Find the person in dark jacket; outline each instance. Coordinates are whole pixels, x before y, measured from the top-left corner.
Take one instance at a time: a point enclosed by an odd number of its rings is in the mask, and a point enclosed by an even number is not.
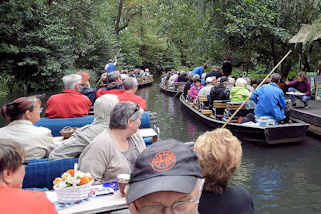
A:
[[[223,76],[229,77],[227,76],[231,75],[232,71],[232,66],[231,57],[229,56],[228,55],[223,63],[222,69],[223,71]]]
[[[118,96],[118,95],[122,94],[125,90],[123,89],[121,77],[119,71],[113,71],[115,72],[108,73],[107,78],[107,85],[106,85],[101,88],[97,90],[96,95],[97,98],[103,95],[104,94],[114,94]]]
[[[217,66],[213,66],[213,67],[212,71],[206,74],[205,81],[206,83],[206,79],[209,77],[211,77],[215,76],[217,80],[218,79],[223,76],[222,75],[222,74],[219,70],[221,69]]]
[[[80,93],[81,93],[89,98],[93,106],[94,103],[96,99],[96,88],[91,88],[89,82],[90,74],[86,72],[78,72],[77,74],[81,75],[82,77],[81,84]]]
[[[187,82],[189,80],[187,76],[187,73],[185,72],[181,72],[177,80],[177,82]]]
[[[220,84],[216,86],[212,87],[212,88],[210,92],[210,97],[209,101],[211,105],[212,104],[214,100],[229,100],[230,92],[228,88],[226,86],[228,82],[228,81],[227,77],[224,77],[224,76],[220,78]]]

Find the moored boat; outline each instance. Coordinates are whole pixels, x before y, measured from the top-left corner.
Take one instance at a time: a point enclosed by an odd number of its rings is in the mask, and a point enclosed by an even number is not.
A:
[[[291,143],[303,141],[305,137],[307,130],[309,126],[307,123],[292,123],[279,125],[267,126],[250,125],[235,123],[231,123],[227,124],[226,128],[230,130],[238,137],[243,141],[252,142],[260,144],[276,144]],[[223,126],[225,122],[206,115],[189,104],[181,94],[180,101],[186,109],[193,113],[193,115],[208,125],[213,128],[218,128]]]

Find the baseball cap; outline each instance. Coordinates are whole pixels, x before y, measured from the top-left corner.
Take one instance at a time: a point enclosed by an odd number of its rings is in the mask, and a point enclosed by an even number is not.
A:
[[[196,183],[198,178],[202,178],[202,174],[199,160],[195,153],[191,147],[183,143],[173,139],[160,141],[151,145],[142,152],[137,158],[130,177],[129,186],[127,197],[127,202],[128,204],[146,195],[157,192],[169,191],[183,193],[187,194],[192,192]]]

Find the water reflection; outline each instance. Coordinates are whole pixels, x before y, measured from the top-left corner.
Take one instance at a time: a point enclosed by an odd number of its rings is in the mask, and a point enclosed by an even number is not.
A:
[[[286,213],[284,214],[301,213],[321,213],[321,174],[320,165],[321,141],[311,137],[307,137],[305,141],[297,144],[268,147],[258,146],[251,143],[243,142],[243,161],[239,170],[232,178],[232,184],[243,186],[251,193],[255,203],[256,213],[273,214]],[[182,106],[177,98],[167,96],[159,91],[159,86],[156,80],[151,87],[139,90],[138,94],[142,96],[146,99],[146,90],[150,94],[147,100],[147,110],[157,112],[161,134],[161,139],[174,138],[184,142],[193,141],[200,135],[211,128],[198,121],[193,115]]]

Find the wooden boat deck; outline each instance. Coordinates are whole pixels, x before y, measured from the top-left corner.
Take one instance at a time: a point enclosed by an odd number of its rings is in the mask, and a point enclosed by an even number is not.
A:
[[[298,106],[295,108],[291,108],[290,111],[290,115],[291,119],[302,121],[303,121],[310,124],[309,131],[310,131],[316,134],[321,135],[321,101],[310,101],[308,110],[302,106],[304,105],[298,101],[297,104]]]

